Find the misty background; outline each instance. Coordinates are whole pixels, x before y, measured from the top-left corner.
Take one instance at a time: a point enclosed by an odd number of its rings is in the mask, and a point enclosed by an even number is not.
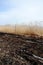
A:
[[[43,26],[43,0],[0,0],[0,25],[12,24],[11,25],[19,24],[22,25],[20,24],[27,25],[34,25]]]

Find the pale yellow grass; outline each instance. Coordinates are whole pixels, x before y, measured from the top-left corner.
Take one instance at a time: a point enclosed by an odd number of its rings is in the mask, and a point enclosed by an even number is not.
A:
[[[22,34],[20,35],[25,34],[25,35],[36,34],[42,36],[43,36],[43,27],[33,26],[28,26],[18,25],[16,26],[0,26],[0,32],[10,33],[17,34]]]

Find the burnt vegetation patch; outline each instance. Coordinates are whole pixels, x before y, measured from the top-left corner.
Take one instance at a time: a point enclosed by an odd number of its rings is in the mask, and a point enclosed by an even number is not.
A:
[[[8,33],[0,32],[0,65],[43,65],[43,36],[40,36],[32,34],[27,36],[25,35],[21,35]]]

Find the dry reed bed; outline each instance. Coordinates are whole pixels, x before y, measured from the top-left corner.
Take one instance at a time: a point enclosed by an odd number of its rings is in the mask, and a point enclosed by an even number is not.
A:
[[[43,36],[43,28],[42,27],[34,26],[28,26],[19,25],[15,26],[0,26],[0,32],[11,33],[16,34],[18,34],[23,35],[21,34],[25,35],[36,34],[36,35]]]

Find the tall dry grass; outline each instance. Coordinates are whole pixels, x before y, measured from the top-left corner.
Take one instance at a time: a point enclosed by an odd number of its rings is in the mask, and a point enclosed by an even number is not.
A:
[[[28,26],[18,25],[16,26],[0,26],[0,32],[10,33],[17,34],[21,34],[22,36],[22,34],[26,35],[35,34],[42,36],[43,36],[43,27],[33,26]]]

